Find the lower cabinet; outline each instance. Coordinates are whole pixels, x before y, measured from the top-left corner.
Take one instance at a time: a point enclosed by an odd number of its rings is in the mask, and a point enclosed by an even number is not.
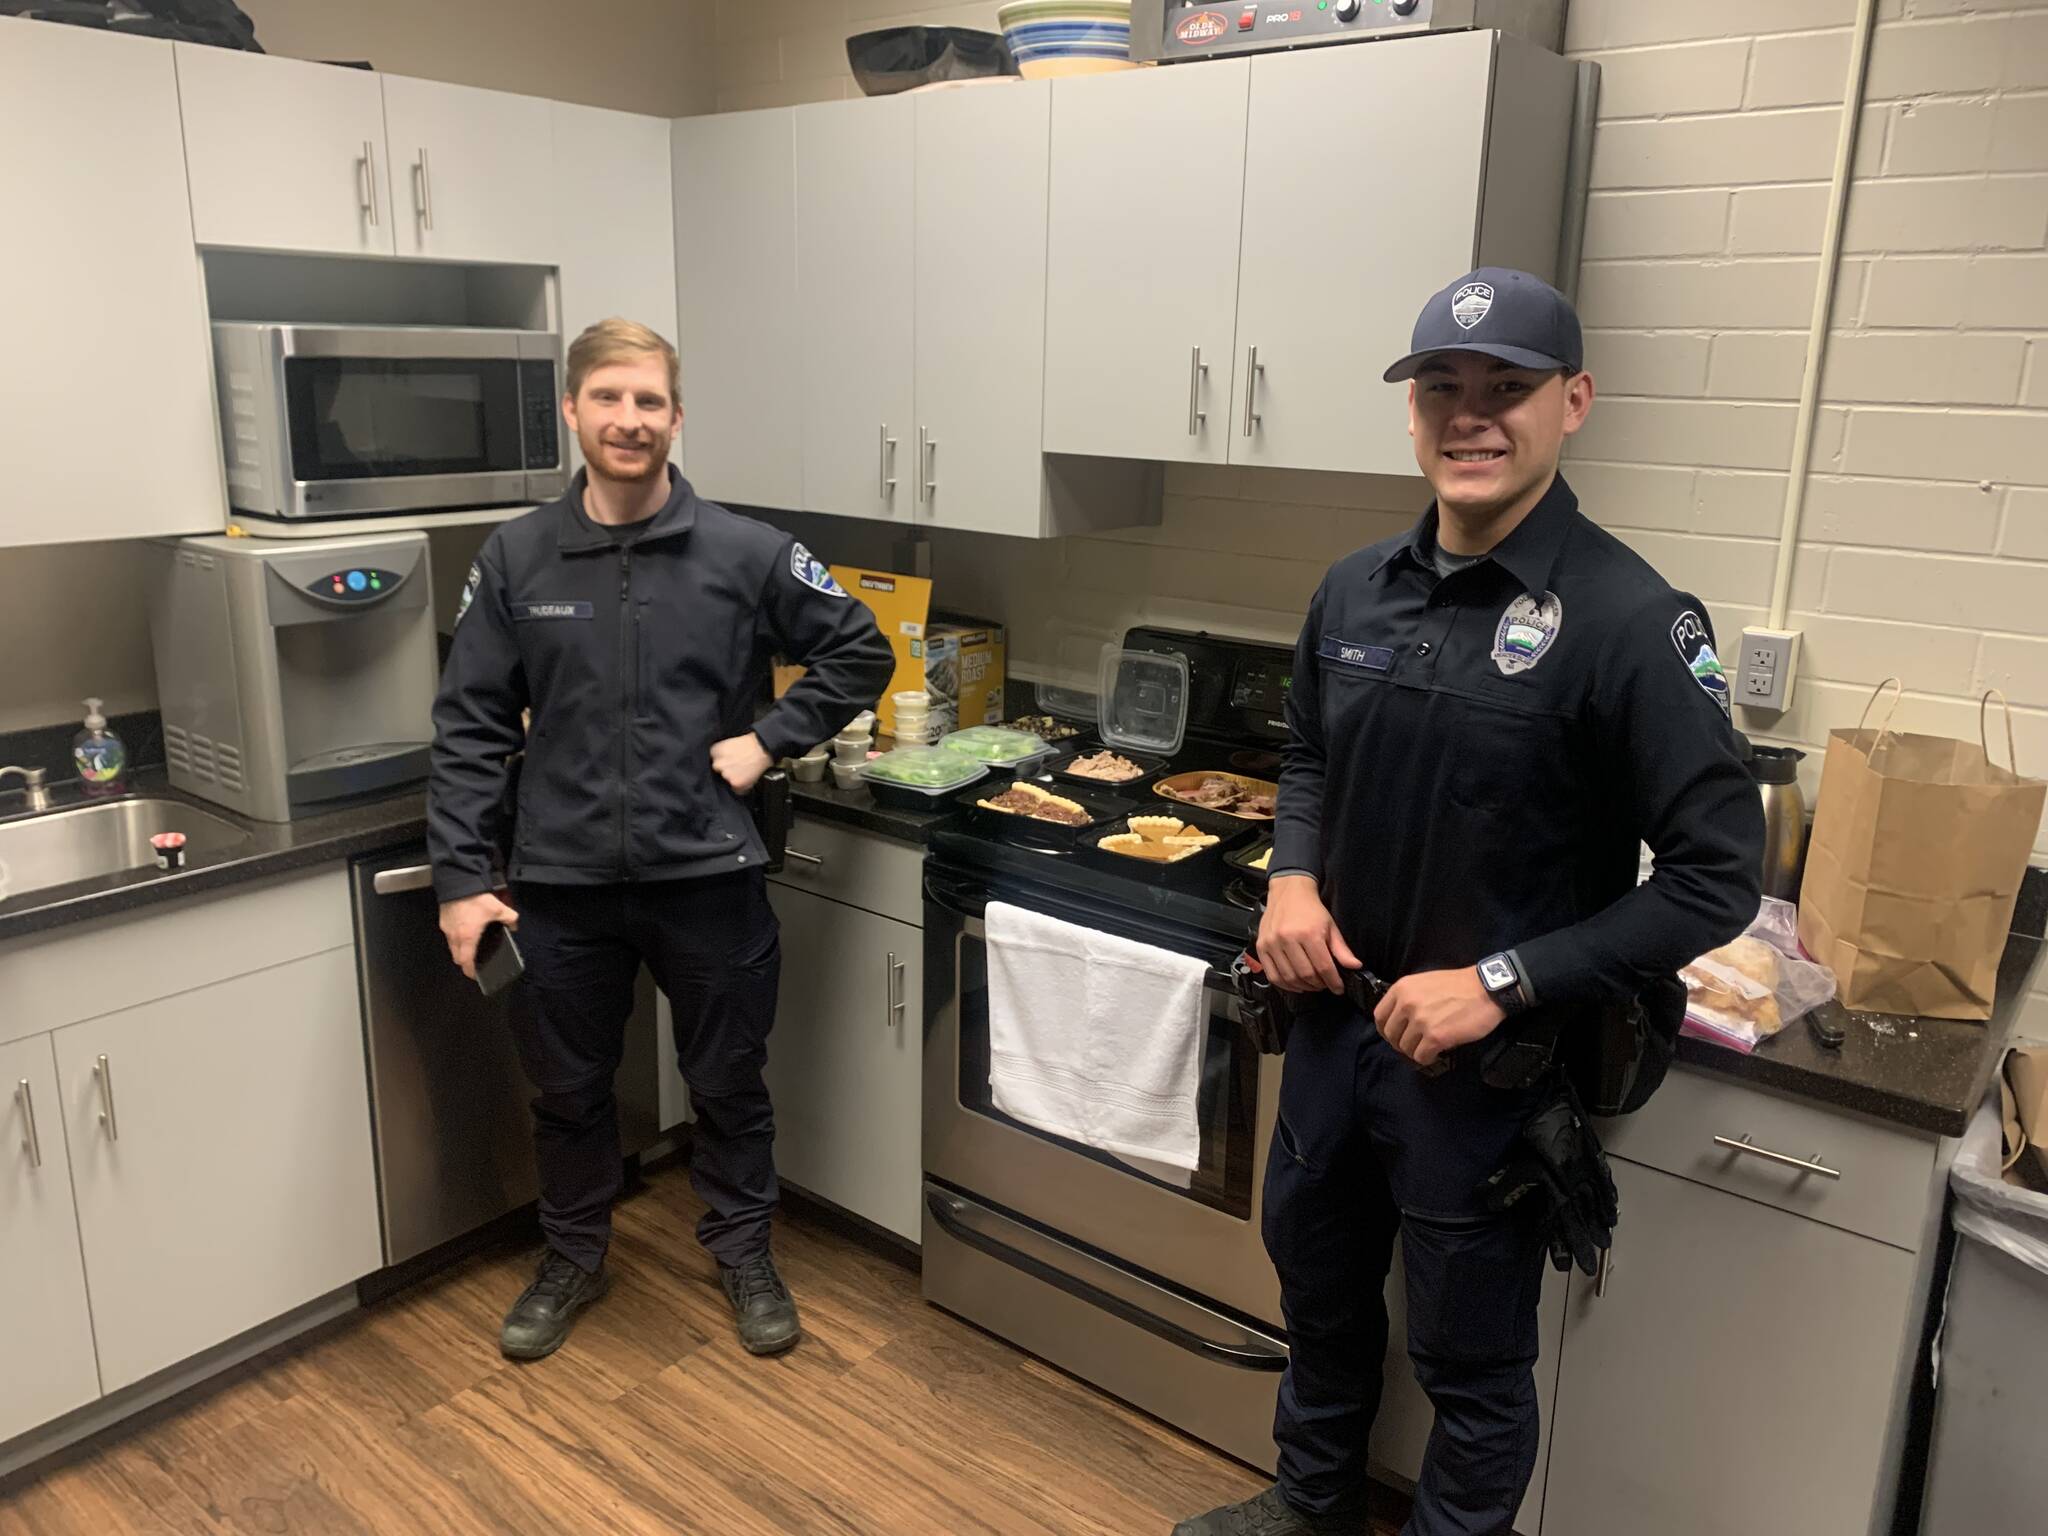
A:
[[[770,1040],[768,1078],[776,1115],[776,1160],[779,1174],[791,1183],[915,1243],[920,1233],[921,1138],[922,932],[912,925],[780,883],[770,885],[771,902],[782,925],[783,970],[776,1026]]]
[[[340,947],[82,1022],[53,1033],[61,1101],[45,1124],[44,1143],[67,1137],[103,1389],[111,1393],[351,1282],[379,1267],[381,1250],[354,951]]]
[[[1746,1532],[1797,1532],[1804,1536],[1863,1536],[1871,1525],[1918,1261],[1911,1252],[1616,1158],[1613,1164],[1623,1216],[1604,1293],[1578,1273],[1570,1281],[1542,1529],[1571,1536],[1717,1536]]]
[[[0,1047],[0,1361],[0,1443],[95,1400],[100,1390],[54,1059],[48,1035],[37,1035]]]

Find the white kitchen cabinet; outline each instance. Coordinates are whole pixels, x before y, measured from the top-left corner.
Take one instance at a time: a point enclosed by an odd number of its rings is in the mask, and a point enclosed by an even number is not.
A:
[[[670,168],[671,123],[666,119],[565,103],[552,103],[556,234],[564,348],[592,323],[614,316],[640,321],[674,344],[677,334],[675,239]],[[575,437],[564,428],[573,464],[582,463]]]
[[[551,103],[543,99],[401,76],[381,77],[398,255],[454,260],[545,265],[556,260],[556,184]]]
[[[684,396],[684,458],[694,487],[708,498],[729,503],[794,509],[803,506],[802,381],[797,297],[793,110],[779,109],[679,119],[672,126],[676,270]]]
[[[0,370],[0,456],[10,467],[9,495],[0,516],[0,546],[100,540],[220,530],[226,504],[210,376],[210,346],[188,197],[172,44],[32,20],[0,19],[0,188],[10,232],[0,243],[0,293],[6,294],[5,368]]]
[[[920,1234],[921,1141],[922,931],[903,923],[779,884],[771,887],[771,902],[781,923],[785,965],[767,1076],[776,1113],[776,1168],[790,1182],[913,1242]]]
[[[1195,69],[1163,69],[1061,80],[1052,89],[1044,446],[1048,452],[1126,456],[1189,463],[1225,463],[1231,431],[1230,386],[1236,329],[1250,60],[1226,60]]]
[[[1313,49],[1252,59],[1232,386],[1231,463],[1390,474],[1416,473],[1398,394],[1380,378],[1386,365],[1407,351],[1414,318],[1431,293],[1478,264],[1514,266],[1548,277],[1555,268],[1572,93],[1569,63],[1511,37],[1482,31],[1405,39],[1394,46]]]
[[[917,505],[915,473],[915,101],[902,98],[821,104],[795,109],[797,280],[801,336],[803,505],[814,512],[908,521]]]
[[[381,1248],[354,947],[330,949],[56,1030],[58,1102],[43,1135],[67,1137],[101,1378],[106,1392],[118,1390],[356,1280],[379,1267]]]
[[[100,1390],[51,1039],[38,1034],[0,1048],[0,1257],[0,1376],[0,1443],[96,1399]]]
[[[1909,1327],[1916,1261],[1913,1253],[1615,1158],[1622,1217],[1604,1296],[1582,1276],[1571,1276],[1542,1528],[1559,1536],[1713,1536],[1764,1531],[1859,1536],[1871,1528],[1903,1340]]]
[[[396,249],[381,77],[366,71],[180,42],[175,51],[195,239],[200,245],[317,253],[391,255]]]
[[[917,282],[916,373],[918,437],[906,462],[924,521],[940,527],[1037,537],[1045,533],[1042,454],[1047,208],[1051,90],[1048,81],[1006,87],[938,93],[916,97],[916,266]]]

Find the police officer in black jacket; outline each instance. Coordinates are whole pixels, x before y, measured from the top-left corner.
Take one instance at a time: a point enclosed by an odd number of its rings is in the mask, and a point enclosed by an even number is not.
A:
[[[439,695],[429,794],[429,842],[442,925],[456,963],[473,976],[478,939],[493,921],[516,928],[526,969],[511,1008],[521,1062],[533,1086],[545,1251],[536,1277],[508,1314],[500,1343],[506,1356],[535,1359],[559,1348],[579,1312],[609,1288],[604,1262],[622,1165],[613,1086],[639,965],[646,963],[671,1004],[679,1061],[695,1113],[691,1181],[708,1208],[697,1235],[716,1260],[746,1348],[761,1355],[788,1349],[800,1337],[796,1309],[770,1258],[770,1216],[776,1201],[771,1103],[761,1075],[778,992],[778,930],[764,887],[765,850],[743,799],[777,758],[823,742],[878,699],[893,672],[893,655],[872,617],[799,542],[699,498],[667,462],[681,420],[677,354],[663,338],[635,323],[611,319],[589,328],[570,347],[564,413],[588,464],[562,499],[494,530],[469,572]],[[775,654],[809,669],[763,717],[754,718]],[[515,809],[507,804],[511,757],[523,750]]]
[[[1276,1411],[1277,1486],[1175,1528],[1178,1536],[1364,1536],[1367,1440],[1378,1405],[1388,1323],[1382,1292],[1397,1231],[1403,1240],[1410,1359],[1437,1413],[1406,1536],[1507,1533],[1533,1470],[1540,1426],[1533,1372],[1546,1220],[1537,1200],[1501,1212],[1487,1185],[1564,1090],[1554,1069],[1523,1088],[1489,1083],[1489,1048],[1545,1017],[1569,1036],[1743,930],[1758,908],[1763,818],[1730,722],[1729,691],[1705,608],[1584,516],[1558,468],[1563,439],[1581,427],[1594,401],[1576,316],[1562,295],[1527,273],[1485,268],[1454,281],[1424,307],[1409,354],[1384,375],[1410,384],[1410,435],[1436,500],[1412,531],[1340,560],[1312,600],[1297,652],[1260,961],[1283,989],[1345,995],[1347,974],[1392,982],[1368,1012],[1332,1001],[1293,1026],[1263,1198],[1264,1235],[1279,1276],[1291,1355]],[[1636,883],[1641,841],[1656,855],[1650,880]]]

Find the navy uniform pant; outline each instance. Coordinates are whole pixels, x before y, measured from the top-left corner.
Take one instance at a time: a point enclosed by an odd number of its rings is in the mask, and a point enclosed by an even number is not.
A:
[[[541,1224],[550,1246],[594,1272],[609,1245],[612,1205],[622,1184],[622,1157],[614,1086],[640,965],[645,962],[670,1004],[680,1069],[694,1114],[691,1183],[707,1208],[697,1238],[723,1265],[737,1266],[768,1251],[777,1187],[772,1155],[773,1117],[763,1073],[779,978],[779,930],[760,873],[693,880],[598,886],[519,885],[511,895],[520,919],[516,937],[527,969],[511,1007],[521,1064],[532,1085]]]
[[[1508,1532],[1535,1466],[1540,1424],[1532,1370],[1538,1354],[1537,1310],[1545,1248],[1528,1219],[1491,1216],[1479,1191],[1484,1178],[1504,1162],[1535,1104],[1534,1095],[1490,1089],[1480,1080],[1474,1051],[1443,1077],[1425,1080],[1356,1010],[1334,1006],[1294,1025],[1285,1059],[1279,1120],[1263,1187],[1264,1238],[1280,1279],[1290,1351],[1275,1423],[1281,1489],[1291,1504],[1307,1513],[1364,1513],[1368,1442],[1380,1399],[1389,1323],[1383,1294],[1396,1235],[1402,1239],[1410,1357],[1436,1415],[1406,1536],[1471,1536]]]

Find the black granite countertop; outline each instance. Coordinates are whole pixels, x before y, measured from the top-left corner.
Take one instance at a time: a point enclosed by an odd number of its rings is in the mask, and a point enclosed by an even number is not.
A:
[[[1681,1036],[1677,1058],[1684,1064],[1832,1107],[1859,1112],[1909,1128],[1960,1137],[1989,1088],[2048,945],[2035,936],[2014,933],[2002,958],[1993,1013],[1989,1021],[1956,1021],[1844,1011],[1838,1001],[1823,1005],[1847,1030],[1840,1049],[1822,1048],[1803,1019],[1746,1054],[1704,1039]]]
[[[226,822],[243,834],[242,842],[210,854],[193,854],[181,872],[133,871],[0,899],[0,943],[86,920],[132,912],[152,905],[423,840],[425,833],[425,796],[417,789],[281,824],[250,820],[172,788],[163,769],[138,771],[129,799],[159,800],[189,807]],[[865,789],[841,793],[829,784],[792,784],[798,812],[921,845],[942,815],[895,810],[877,805]],[[86,803],[74,784],[53,790],[59,810]],[[161,831],[178,830],[175,813],[166,816]]]

